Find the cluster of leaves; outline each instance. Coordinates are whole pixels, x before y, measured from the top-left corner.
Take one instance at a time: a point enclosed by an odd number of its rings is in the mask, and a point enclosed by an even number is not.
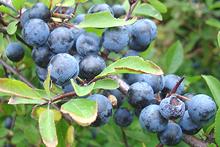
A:
[[[13,144],[20,146],[27,146],[37,144],[41,144],[40,135],[45,145],[50,146],[70,146],[73,144],[77,146],[83,146],[87,145],[100,146],[105,143],[106,146],[123,146],[121,139],[121,133],[111,119],[109,124],[100,129],[90,128],[85,129],[79,126],[87,126],[95,120],[97,113],[97,105],[95,102],[78,98],[87,95],[92,92],[102,89],[115,89],[119,87],[117,81],[113,80],[111,76],[124,73],[142,73],[163,74],[162,69],[150,60],[152,60],[162,67],[165,73],[176,73],[187,76],[187,83],[190,91],[195,91],[189,88],[195,85],[197,91],[205,91],[209,92],[208,88],[194,83],[203,78],[206,82],[219,108],[220,105],[220,89],[220,82],[212,76],[200,76],[205,67],[209,66],[207,70],[219,78],[219,68],[217,68],[218,60],[219,47],[216,40],[217,31],[214,27],[220,28],[217,18],[219,17],[216,11],[220,6],[220,2],[208,1],[205,3],[200,2],[196,3],[190,3],[186,0],[175,2],[172,0],[163,0],[164,4],[158,0],[148,0],[148,3],[138,4],[133,13],[136,16],[143,16],[152,17],[160,21],[163,20],[159,32],[159,39],[154,43],[144,52],[139,55],[145,59],[134,57],[122,58],[111,64],[88,85],[84,86],[78,85],[72,81],[76,96],[71,100],[61,105],[60,112],[52,107],[52,103],[58,103],[61,91],[51,84],[49,74],[42,88],[35,74],[32,60],[30,55],[32,51],[26,46],[26,55],[22,63],[10,63],[28,79],[31,79],[33,84],[43,89],[32,89],[24,83],[15,79],[17,75],[10,75],[10,78],[0,78],[0,94],[1,98],[0,109],[1,113],[0,118],[2,124],[5,117],[10,115],[16,118],[13,129],[14,135],[11,135],[11,131],[1,127],[0,136],[4,138],[0,140],[0,145],[3,145],[8,138],[12,136],[10,140]],[[0,10],[1,14],[7,14],[3,21],[8,22],[0,34],[0,54],[3,59],[4,50],[8,43],[15,40],[18,40],[20,35],[19,22],[17,17],[24,6],[30,7],[36,2],[33,0],[12,0],[13,9],[3,5],[0,6]],[[106,27],[121,26],[134,23],[136,18],[126,21],[122,19],[116,19],[108,13],[105,12],[96,14],[88,14],[83,22],[78,26],[89,31],[101,34]],[[125,131],[131,145],[138,146],[155,146],[158,142],[154,134],[144,134],[141,129],[137,120]],[[210,134],[214,129],[214,135],[216,139],[216,143],[220,145],[220,119],[220,111],[218,110],[215,123],[203,130],[198,135]],[[77,13],[83,12],[93,3],[98,3],[96,0],[87,2],[83,0],[77,0],[78,3],[85,2],[84,4],[79,6]],[[70,115],[75,122],[69,125],[62,116],[65,112]],[[73,6],[75,1],[67,0],[61,5],[66,6]],[[192,67],[193,62],[198,62],[203,64],[199,69]],[[52,8],[61,2],[61,0],[53,0]],[[0,77],[4,77],[5,75],[3,66],[0,69]],[[124,1],[124,7],[128,10],[129,5],[128,1]],[[41,0],[49,7],[51,1],[47,0]],[[205,22],[200,19],[205,17],[208,18]],[[220,35],[218,35],[218,42],[220,46]],[[10,95],[9,104],[6,103]],[[183,142],[179,146],[186,146]],[[193,14],[196,7],[196,15]],[[187,75],[199,75],[191,77]],[[203,30],[200,29],[207,28]]]

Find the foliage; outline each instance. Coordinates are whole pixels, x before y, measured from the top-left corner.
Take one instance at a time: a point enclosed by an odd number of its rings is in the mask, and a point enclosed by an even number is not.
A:
[[[219,72],[220,38],[220,34],[219,30],[220,26],[220,2],[212,0],[201,1],[197,0],[188,1],[188,0],[175,1],[171,0],[157,0],[139,1],[131,14],[131,18],[125,19],[127,15],[120,18],[116,18],[108,11],[90,14],[86,14],[85,20],[78,24],[75,28],[82,28],[99,36],[104,32],[106,28],[115,27],[122,27],[133,24],[140,18],[149,18],[158,24],[158,32],[157,37],[144,52],[138,52],[138,56],[123,57],[128,48],[127,48],[118,53],[110,53],[108,56],[101,48],[101,55],[107,62],[106,68],[92,79],[88,80],[84,80],[79,77],[75,79],[71,79],[71,85],[74,91],[67,93],[63,93],[62,87],[54,84],[49,70],[46,79],[43,83],[38,78],[36,72],[36,66],[31,56],[32,47],[25,42],[22,38],[22,30],[20,20],[21,15],[26,8],[30,8],[39,1],[35,0],[12,0],[11,3],[0,2],[0,61],[1,65],[0,70],[0,121],[1,125],[0,130],[0,147],[9,144],[13,144],[17,146],[42,146],[43,144],[50,147],[61,146],[126,146],[124,134],[130,146],[156,146],[159,142],[156,135],[142,130],[138,121],[138,117],[134,117],[132,124],[126,128],[121,128],[115,124],[112,117],[105,126],[95,128],[89,126],[96,120],[98,113],[98,106],[97,102],[87,99],[91,94],[98,93],[103,93],[108,90],[120,89],[121,83],[117,79],[122,77],[123,74],[146,74],[161,75],[174,73],[185,77],[186,93],[190,92],[204,93],[213,97],[218,107],[220,106],[220,77]],[[111,5],[122,3],[118,0],[114,1],[92,0],[91,1],[83,0],[74,1],[70,0],[40,0],[53,11],[52,18],[48,23],[50,27],[66,25],[71,27],[77,14],[86,13],[92,5],[100,3],[107,3]],[[220,120],[220,112],[218,108],[215,120],[198,132],[195,136],[202,140],[210,140],[209,136],[214,135],[215,142],[209,142],[211,146],[220,145]],[[20,42],[25,50],[25,56],[22,61],[15,63],[6,58],[5,49],[9,43],[17,41]],[[13,118],[12,129],[7,129],[4,127],[5,119],[10,116]],[[66,8],[72,8],[71,14],[62,15],[54,11],[60,8],[66,11]],[[123,5],[128,15],[129,9],[129,2],[125,0]],[[126,101],[122,106],[134,110]],[[182,141],[176,146],[189,146]],[[23,79],[27,79],[35,87],[32,87]],[[111,100],[113,105],[114,100],[114,96]],[[75,13],[73,8],[77,8]],[[123,95],[124,99],[128,97]]]

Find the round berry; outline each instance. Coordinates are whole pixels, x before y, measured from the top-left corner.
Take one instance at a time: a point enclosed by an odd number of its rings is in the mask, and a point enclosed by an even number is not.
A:
[[[119,52],[125,48],[128,44],[129,40],[129,33],[125,27],[112,27],[114,28],[109,28],[104,31],[106,32],[104,32],[102,37],[103,41],[103,47],[108,50],[111,51],[115,52]]]
[[[62,86],[63,84],[72,78],[74,78],[73,79],[77,77],[79,72],[79,67],[78,63],[74,57],[68,54],[64,53],[60,53],[52,57],[51,61],[50,61],[48,66],[48,70],[50,73],[52,81],[57,84]]]
[[[167,119],[175,119],[179,118],[183,116],[185,111],[185,103],[180,100],[174,96],[170,96],[170,97],[163,99],[160,103],[160,112],[163,117]]]
[[[9,44],[6,48],[5,53],[8,59],[14,62],[18,62],[21,61],[24,56],[24,50],[22,46],[20,46],[22,45],[16,42],[13,42]]]
[[[96,55],[90,55],[85,57],[81,60],[81,61],[79,65],[80,69],[80,74],[78,75],[82,78],[90,80],[92,79],[103,71],[106,66],[105,62],[100,56]]]
[[[154,93],[152,88],[148,83],[144,82],[137,82],[133,84],[132,84],[129,89],[128,91],[128,95],[129,97],[128,101],[133,107],[138,108],[144,108],[144,107],[153,103],[156,103],[156,99],[154,97]]]
[[[212,99],[212,98],[206,95],[202,94],[198,94],[193,97],[189,103],[188,107],[188,111],[189,115],[193,122],[194,122],[199,125],[201,125],[203,126],[207,124],[213,120],[215,116],[217,108],[215,103]]]
[[[65,27],[59,27],[55,29],[50,33],[49,39],[48,37],[48,41],[50,48],[53,53],[67,53],[72,47],[74,43],[74,39],[73,34],[71,30]]]
[[[198,133],[201,128],[202,127],[194,123],[189,115],[188,111],[185,111],[184,115],[180,120],[179,124],[183,132],[184,133],[190,135],[194,135],[194,134]]]
[[[44,20],[46,22],[48,22],[50,18],[51,15],[50,12],[49,8],[42,3],[40,2],[38,3],[36,3],[30,10],[29,14],[29,18],[38,18]]]
[[[84,56],[92,54],[98,54],[99,50],[100,52],[101,44],[100,39],[96,34],[92,33],[85,33],[81,34],[78,38],[76,42],[76,49],[78,53],[82,56]]]
[[[49,27],[48,26],[43,20],[39,19],[30,19],[30,20],[26,22],[22,30],[22,35],[26,43],[30,44],[28,45],[36,46],[40,46],[45,44],[46,43],[50,33]]]
[[[106,11],[111,12],[109,13],[113,14],[113,12],[110,6],[109,5],[104,3],[105,4],[96,4],[91,7],[88,11],[88,13],[96,13]]]
[[[112,10],[115,18],[118,18],[126,14],[126,12],[123,6],[118,4],[116,4],[112,6]]]
[[[165,145],[173,146],[179,144],[182,139],[183,134],[181,129],[179,125],[175,123],[168,123],[168,124],[164,131],[160,132],[158,135],[158,137],[161,143]]]
[[[97,127],[97,126],[101,126],[105,124],[109,121],[109,119],[112,114],[112,107],[111,103],[108,99],[108,98],[102,95],[98,94],[96,94],[89,96],[88,99],[96,101],[98,105],[98,115],[95,122],[92,123],[92,126]]]
[[[132,123],[133,119],[132,113],[127,109],[125,108],[120,108],[116,110],[114,114],[114,120],[117,125],[123,127],[127,127]]]

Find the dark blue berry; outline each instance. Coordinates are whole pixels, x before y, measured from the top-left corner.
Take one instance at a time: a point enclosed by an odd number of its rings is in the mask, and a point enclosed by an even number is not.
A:
[[[6,48],[5,53],[8,59],[14,62],[16,62],[21,61],[24,56],[24,50],[22,46],[20,46],[22,45],[16,42],[13,42],[9,44]]]
[[[116,110],[114,114],[114,120],[117,125],[121,127],[127,127],[132,123],[133,119],[132,113],[127,109],[125,108],[120,108]]]

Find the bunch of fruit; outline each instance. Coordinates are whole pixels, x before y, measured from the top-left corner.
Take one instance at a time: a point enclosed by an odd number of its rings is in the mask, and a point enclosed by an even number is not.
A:
[[[119,27],[106,28],[101,37],[97,36],[95,33],[87,32],[83,29],[77,27],[85,18],[85,14],[80,14],[74,18],[71,25],[62,24],[56,27],[51,26],[51,11],[42,3],[37,3],[31,9],[27,9],[21,16],[20,20],[20,24],[22,28],[22,35],[25,42],[29,45],[33,47],[32,52],[32,57],[36,65],[36,72],[41,82],[45,80],[49,70],[49,72],[53,83],[61,87],[65,93],[74,91],[69,79],[73,79],[80,84],[80,80],[88,83],[92,80],[106,68],[107,60],[101,56],[103,52],[108,53],[112,52],[120,54],[125,57],[130,56],[138,56],[139,52],[145,51],[149,45],[155,38],[157,34],[157,26],[151,19],[140,19],[131,25]],[[191,94],[184,95],[184,85],[180,77],[175,75],[168,75],[136,74],[126,74],[122,76],[130,86],[128,93],[128,103],[134,108],[136,116],[138,116],[142,128],[154,133],[158,133],[158,138],[162,144],[171,145],[175,145],[181,141],[183,133],[192,135],[197,133],[201,128],[213,120],[216,112],[216,104],[209,96],[202,94],[195,95]],[[96,121],[92,123],[92,126],[101,126],[107,123],[112,113],[112,104],[108,97],[113,95],[117,100],[117,109],[114,114],[115,123],[121,127],[127,127],[133,122],[133,115],[129,109],[122,106],[126,97],[117,88],[116,90],[106,91],[102,93],[91,95],[87,98],[97,102],[98,106],[98,115]],[[119,5],[110,6],[106,4],[98,4],[91,7],[87,13],[97,13],[103,11],[108,11],[116,18],[122,17],[126,14],[123,7]],[[6,49],[6,55],[11,61],[16,62],[21,61],[24,55],[24,49],[18,42],[10,43]]]

